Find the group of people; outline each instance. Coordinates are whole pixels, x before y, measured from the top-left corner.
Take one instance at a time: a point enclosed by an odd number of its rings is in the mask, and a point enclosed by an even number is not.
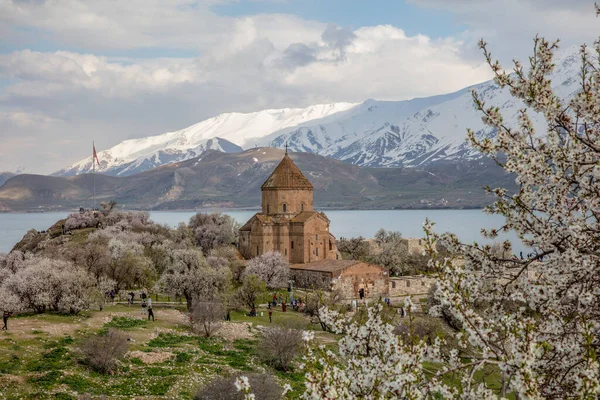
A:
[[[154,320],[155,322],[155,317],[153,311],[152,302],[151,297],[147,296],[145,292],[141,292],[140,294],[141,302],[142,314],[146,314],[147,312],[147,320],[149,321],[151,317],[153,322]],[[133,304],[135,294],[132,292],[129,293],[130,299],[129,298],[130,304]]]

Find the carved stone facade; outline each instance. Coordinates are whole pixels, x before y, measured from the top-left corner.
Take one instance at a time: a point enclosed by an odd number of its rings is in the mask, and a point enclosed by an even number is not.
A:
[[[337,259],[337,249],[334,236],[329,232],[330,221],[324,213],[313,210],[313,186],[293,162],[286,152],[284,158],[261,187],[262,195],[262,212],[256,214],[240,229],[239,248],[242,255],[247,259],[272,251],[279,251],[291,264],[306,263],[327,259]]]

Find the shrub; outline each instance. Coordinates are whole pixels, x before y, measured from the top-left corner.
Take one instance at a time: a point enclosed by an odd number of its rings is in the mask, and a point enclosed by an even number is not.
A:
[[[106,334],[102,335],[93,336],[84,341],[81,347],[81,351],[84,357],[85,362],[98,372],[108,374],[113,373],[116,369],[118,365],[118,361],[122,359],[127,350],[128,346],[126,337],[121,333],[114,329],[110,329]]]
[[[288,370],[291,363],[298,354],[301,348],[302,342],[302,334],[300,330],[287,327],[278,326],[273,328],[266,329],[262,334],[258,349],[258,353],[261,359],[266,363],[277,369],[284,370]]]
[[[220,329],[226,313],[224,305],[220,302],[215,301],[211,302],[204,301],[195,303],[191,313],[192,330],[197,333],[201,333],[204,337],[210,337]]]
[[[236,389],[235,382],[236,376],[216,378],[206,386],[199,388],[193,397],[194,400],[242,400],[245,396]],[[245,374],[244,376],[248,377],[252,391],[256,399],[265,400],[281,400],[283,391],[273,376],[265,374]]]

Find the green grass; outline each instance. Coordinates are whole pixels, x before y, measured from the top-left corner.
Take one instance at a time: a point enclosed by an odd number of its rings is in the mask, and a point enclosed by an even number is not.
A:
[[[76,317],[50,313],[42,315],[29,315],[20,317],[28,320],[35,328],[24,336],[12,331],[13,335],[2,334],[0,340],[0,398],[15,399],[76,399],[87,392],[95,398],[105,394],[118,399],[143,398],[147,396],[190,399],[199,384],[208,382],[216,377],[249,371],[257,372],[270,371],[257,357],[257,339],[242,339],[227,341],[219,337],[207,338],[192,334],[188,327],[162,320],[161,325],[149,324],[145,321],[135,319],[139,312],[138,308],[119,304],[107,306],[103,312],[96,311],[86,312]],[[137,340],[130,344],[130,350],[139,350],[147,352],[171,352],[175,356],[157,364],[144,364],[140,358],[125,359],[114,375],[104,375],[89,369],[82,361],[77,349],[84,339],[109,327],[122,330],[129,330],[128,334]],[[64,325],[73,324],[71,335],[59,336],[47,333],[32,332],[59,323]],[[308,320],[297,313],[290,312],[286,313],[277,312],[279,317],[272,324],[294,322],[308,324]],[[268,325],[268,317],[249,318],[234,312],[233,321],[251,320],[254,325]],[[300,375],[282,374],[281,381],[293,383]],[[116,313],[116,317],[106,324],[99,321],[107,312]],[[157,326],[168,331],[151,338],[152,330]],[[21,380],[4,377],[8,374],[20,376]]]
[[[71,389],[79,393],[87,393],[92,391],[96,389],[97,385],[93,381],[82,376],[78,374],[74,374],[72,375],[68,375],[63,377],[60,381],[61,384],[65,384]]]
[[[193,358],[194,357],[190,354],[185,352],[178,352],[176,353],[175,362],[178,363],[185,363],[190,362]]]
[[[160,333],[157,337],[148,341],[147,345],[151,347],[164,348],[172,347],[176,347],[182,344],[194,342],[197,338],[193,336],[183,335],[178,335],[170,333]]]
[[[42,357],[36,360],[31,360],[26,366],[26,370],[32,372],[41,372],[55,370],[59,370],[65,368],[71,358],[68,353],[68,349],[64,347],[57,347],[44,354],[43,353]]]
[[[32,383],[42,388],[49,388],[57,384],[62,375],[61,371],[51,371],[46,373],[39,376],[35,376],[28,378],[28,382]]]
[[[147,326],[147,321],[143,319],[140,319],[128,317],[120,317],[116,316],[109,322],[103,325],[106,327],[110,327],[122,329],[131,329],[139,327],[143,327]]]

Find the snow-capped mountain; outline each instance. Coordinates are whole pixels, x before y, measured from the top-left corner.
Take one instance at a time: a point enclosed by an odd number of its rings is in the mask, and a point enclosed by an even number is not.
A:
[[[499,88],[491,80],[450,94],[404,101],[394,101],[388,102],[369,100],[344,112],[292,128],[287,128],[266,136],[260,144],[264,146],[282,148],[287,143],[291,151],[311,152],[363,166],[422,166],[441,160],[460,160],[481,157],[466,142],[467,128],[473,129],[479,137],[496,135],[492,128],[483,124],[480,112],[474,109],[471,90],[475,90],[487,106],[498,106],[507,123],[512,126],[517,119],[518,110],[524,108],[524,104],[511,96],[508,90]],[[556,61],[556,67],[552,77],[553,87],[559,96],[570,99],[579,88],[577,78],[580,66],[580,58],[574,48],[560,54]],[[544,120],[541,115],[531,114],[538,132],[545,132]]]
[[[518,110],[524,107],[522,103],[514,99],[507,90],[501,90],[491,80],[450,94],[400,101],[385,101],[367,100],[360,104],[338,103],[311,106],[303,109],[274,109],[245,114],[239,113],[222,114],[181,130],[141,139],[127,140],[99,154],[101,166],[97,171],[111,175],[129,175],[169,163],[181,161],[194,157],[209,149],[232,152],[259,146],[283,148],[287,144],[291,151],[316,153],[362,166],[423,166],[442,160],[465,160],[481,157],[466,144],[466,132],[469,127],[480,136],[493,136],[495,132],[483,124],[480,113],[474,109],[470,90],[475,90],[488,106],[498,106],[508,124],[515,123]],[[571,48],[562,52],[556,59],[556,67],[552,77],[554,89],[562,98],[571,97],[578,90],[579,56],[576,48]],[[91,156],[56,173],[63,176],[75,175],[91,171]],[[544,131],[543,118],[531,115],[539,130]]]
[[[291,127],[343,111],[356,106],[351,103],[332,103],[312,106],[305,108],[270,109],[252,113],[225,113],[178,131],[137,139],[126,140],[107,150],[98,152],[100,164],[95,171],[110,175],[125,176],[151,169],[155,167],[196,157],[207,150],[217,150],[225,152],[240,152],[243,148],[253,147],[257,144],[257,140],[272,132],[278,131],[286,127]],[[60,176],[69,176],[92,172],[91,153],[90,156],[53,174]]]

